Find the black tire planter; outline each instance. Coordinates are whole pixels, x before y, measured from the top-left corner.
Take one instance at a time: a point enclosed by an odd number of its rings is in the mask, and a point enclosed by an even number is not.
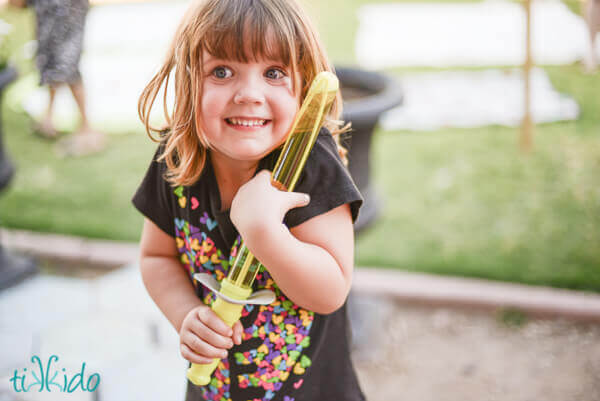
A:
[[[348,151],[349,171],[364,199],[364,203],[354,227],[357,234],[374,223],[381,211],[382,205],[382,199],[372,183],[371,176],[371,164],[370,160],[371,146],[374,130],[382,113],[401,104],[403,100],[403,94],[400,84],[392,78],[381,73],[346,67],[336,67],[336,73],[340,81],[341,89],[344,100],[342,120],[352,123],[352,130],[348,133],[342,135],[342,142]]]
[[[0,245],[0,291],[15,285],[38,271],[36,263],[31,258],[16,255],[9,252]],[[8,185],[14,174],[15,169],[4,147],[3,136],[3,126],[0,114],[0,191]],[[11,67],[6,67],[0,71],[0,100],[1,102],[2,94],[7,85],[14,81],[17,77],[17,73],[15,69]]]

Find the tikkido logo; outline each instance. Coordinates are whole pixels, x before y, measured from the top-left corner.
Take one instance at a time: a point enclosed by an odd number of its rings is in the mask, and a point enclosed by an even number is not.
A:
[[[85,392],[94,392],[97,388],[100,382],[100,375],[95,373],[85,378],[85,374],[86,362],[82,363],[80,371],[70,378],[68,373],[65,368],[60,368],[53,366],[53,362],[58,362],[59,357],[55,355],[50,356],[45,366],[37,355],[31,356],[31,361],[34,365],[33,369],[23,368],[21,374],[16,368],[13,375],[9,380],[12,384],[14,391],[18,393],[23,392],[35,391],[36,387],[38,392],[64,392],[71,393],[79,389]],[[62,377],[58,377],[60,369]]]

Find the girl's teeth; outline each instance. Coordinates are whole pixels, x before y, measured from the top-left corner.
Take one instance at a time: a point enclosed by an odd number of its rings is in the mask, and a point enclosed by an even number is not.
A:
[[[265,121],[266,120],[244,120],[235,118],[231,118],[227,120],[229,120],[231,124],[235,125],[252,126],[260,126],[264,125]]]

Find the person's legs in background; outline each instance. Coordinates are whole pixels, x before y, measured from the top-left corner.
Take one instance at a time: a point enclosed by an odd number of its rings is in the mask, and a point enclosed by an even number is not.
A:
[[[49,100],[46,112],[41,123],[37,128],[37,131],[44,136],[48,138],[53,139],[57,137],[57,133],[52,119],[53,111],[57,88],[56,85],[49,85]]]
[[[78,130],[72,136],[65,139],[59,143],[59,150],[63,155],[80,156],[98,152],[105,147],[105,138],[104,134],[91,128],[87,111],[85,100],[85,91],[83,81],[80,79],[68,84],[71,92],[79,109],[81,121]]]
[[[81,120],[79,127],[74,134],[61,140],[57,145],[58,152],[64,156],[79,156],[97,152],[104,148],[104,135],[92,129],[86,103],[86,95],[83,82],[79,68],[79,64],[83,45],[85,22],[89,6],[88,0],[62,0],[53,2],[43,1],[34,2],[36,17],[36,35],[38,43],[36,61],[41,78],[40,84],[49,88],[49,103],[38,129],[43,136],[51,138],[57,137],[53,119],[53,114],[55,110],[57,89],[64,85],[68,86],[78,108]]]

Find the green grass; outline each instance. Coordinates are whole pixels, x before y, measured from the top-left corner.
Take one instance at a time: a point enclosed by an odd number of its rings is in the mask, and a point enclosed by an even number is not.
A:
[[[109,238],[123,240],[138,240],[142,219],[133,209],[129,202],[134,190],[141,180],[147,164],[151,158],[154,150],[152,143],[140,132],[111,135],[109,148],[100,155],[74,159],[61,159],[56,156],[54,143],[33,135],[29,118],[24,114],[5,109],[4,127],[7,134],[7,145],[18,168],[18,172],[10,188],[0,199],[0,220],[3,226],[45,232],[53,232],[100,238]]]
[[[518,148],[518,129],[493,126],[476,129],[444,129],[433,132],[377,131],[374,141],[374,178],[385,200],[384,213],[378,224],[357,240],[357,264],[440,274],[477,277],[532,284],[600,291],[600,96],[600,75],[583,75],[579,65],[545,68],[558,91],[574,96],[582,111],[579,121],[541,125],[536,128],[533,152],[524,155]],[[79,159],[57,159],[52,143],[32,135],[32,121],[20,110],[4,102],[2,109],[7,146],[18,165],[18,173],[12,185],[0,198],[0,223],[6,227],[132,241],[138,240],[142,220],[129,201],[143,174],[155,147],[141,130],[133,132],[111,132],[109,149],[100,155]],[[353,13],[363,1],[334,0],[327,5],[311,1],[313,12],[319,15],[322,33],[336,63],[352,63],[354,59],[352,37],[358,25]],[[1,18],[15,18],[25,24],[19,28],[24,42],[32,31],[26,27],[31,15],[0,13]],[[31,60],[17,59],[21,70],[31,71]],[[388,71],[398,75],[415,69],[398,68]]]
[[[430,133],[387,132],[379,134],[375,143],[375,178],[385,196],[386,206],[378,225],[358,240],[358,264],[391,267],[417,271],[478,277],[534,284],[542,284],[584,289],[600,289],[600,198],[598,191],[600,146],[598,139],[574,136],[566,125],[537,130],[535,151],[530,155],[522,155],[517,148],[517,130],[495,127],[473,130],[447,130]]]

